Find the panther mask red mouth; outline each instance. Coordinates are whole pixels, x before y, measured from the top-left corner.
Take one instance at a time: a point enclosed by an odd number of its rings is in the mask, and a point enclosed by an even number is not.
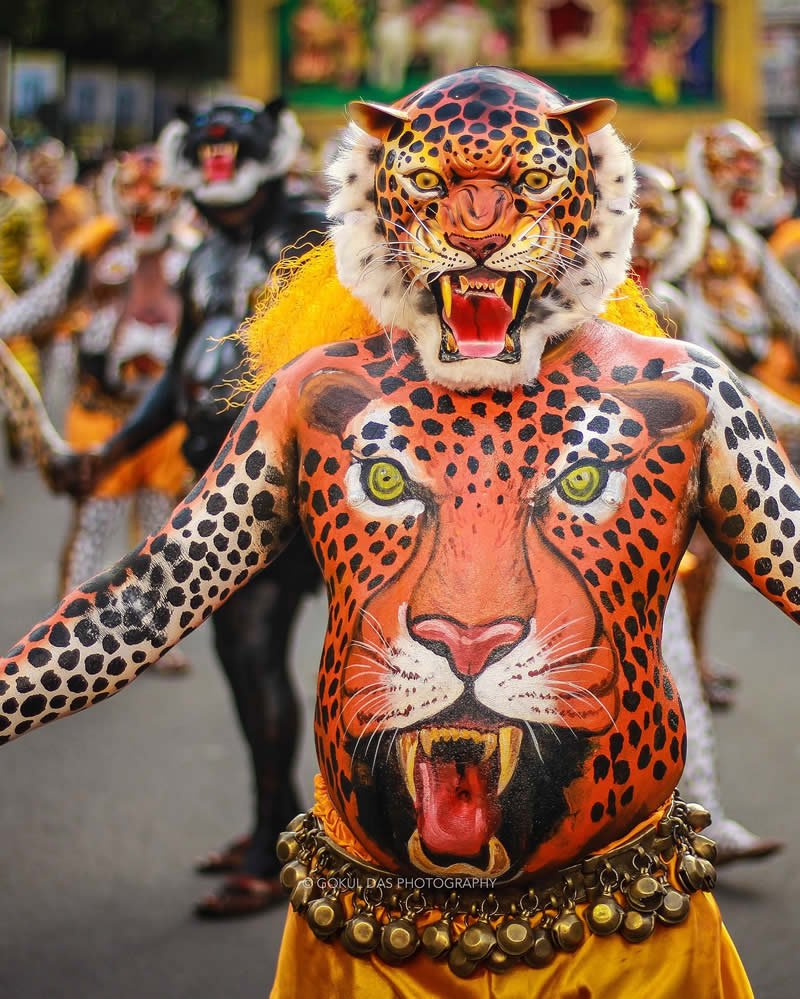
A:
[[[199,149],[198,154],[204,177],[206,183],[211,183],[231,180],[236,170],[236,162],[238,151],[238,143],[233,141],[201,145]]]

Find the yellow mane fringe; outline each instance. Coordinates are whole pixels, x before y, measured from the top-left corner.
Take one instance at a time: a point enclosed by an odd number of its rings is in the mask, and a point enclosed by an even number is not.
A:
[[[379,324],[366,308],[338,281],[332,244],[326,241],[296,258],[282,258],[272,271],[269,284],[257,303],[255,315],[244,323],[239,332],[248,349],[248,369],[242,388],[254,391],[278,369],[311,347],[344,340],[365,338],[380,331]],[[616,291],[601,318],[646,336],[666,336],[634,280],[628,277]]]

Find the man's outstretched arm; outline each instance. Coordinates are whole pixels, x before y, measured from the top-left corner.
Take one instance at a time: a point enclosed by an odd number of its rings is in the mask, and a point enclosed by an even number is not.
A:
[[[281,373],[257,393],[236,423],[216,459],[189,495],[177,505],[164,527],[108,570],[67,595],[53,614],[35,625],[0,663],[0,742],[5,742],[37,726],[82,709],[117,692],[197,626],[283,548],[296,529],[296,454],[293,409],[297,388]]]
[[[705,435],[698,493],[700,522],[724,558],[749,582],[784,612],[800,623],[800,478],[791,465],[771,426],[745,387],[730,370],[709,354],[698,352],[698,359],[708,358],[703,381],[709,395],[711,418]]]

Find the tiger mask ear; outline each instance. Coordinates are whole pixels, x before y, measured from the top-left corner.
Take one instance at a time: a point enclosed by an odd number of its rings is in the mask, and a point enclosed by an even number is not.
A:
[[[365,379],[354,373],[331,369],[323,369],[306,378],[300,386],[298,405],[298,416],[311,426],[326,433],[335,434],[343,439],[347,424],[375,398],[374,389]]]
[[[583,135],[587,135],[599,130],[613,119],[617,110],[617,104],[614,100],[606,98],[573,102],[552,110],[548,110],[544,113],[548,119],[558,119],[576,126]]]
[[[379,139],[384,139],[390,128],[396,123],[409,121],[411,117],[408,112],[390,105],[386,105],[374,102],[354,101],[347,106],[352,119],[362,130]]]

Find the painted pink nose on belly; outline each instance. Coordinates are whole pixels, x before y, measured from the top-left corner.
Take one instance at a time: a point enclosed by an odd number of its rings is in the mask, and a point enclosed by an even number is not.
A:
[[[468,626],[454,620],[442,618],[423,618],[415,620],[411,626],[411,634],[426,643],[441,643],[447,647],[453,666],[458,673],[464,676],[476,676],[484,669],[493,651],[504,646],[515,646],[523,636],[525,629],[521,622],[511,618],[497,620],[484,625]]]

